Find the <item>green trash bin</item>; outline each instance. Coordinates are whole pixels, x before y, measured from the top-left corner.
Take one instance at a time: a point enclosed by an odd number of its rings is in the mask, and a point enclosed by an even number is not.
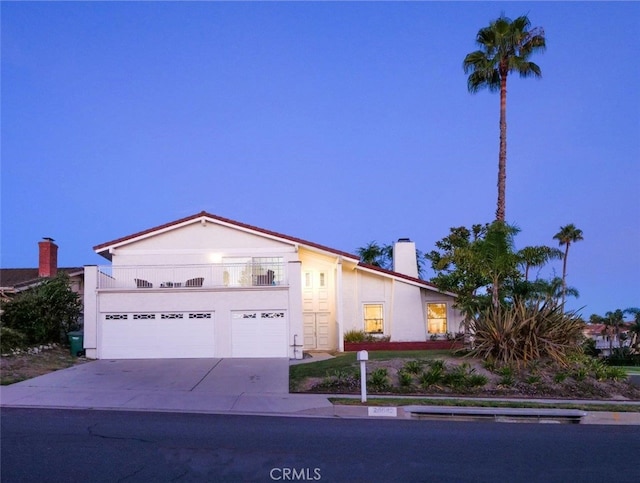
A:
[[[83,331],[73,331],[68,333],[68,337],[70,345],[70,351],[71,355],[75,357],[83,355],[84,350],[83,347]]]

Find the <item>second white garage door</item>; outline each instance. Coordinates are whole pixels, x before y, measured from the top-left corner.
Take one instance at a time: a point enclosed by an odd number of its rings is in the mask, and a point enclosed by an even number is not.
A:
[[[249,358],[256,357],[288,357],[288,325],[285,311],[235,311],[231,313],[232,335],[232,356]]]

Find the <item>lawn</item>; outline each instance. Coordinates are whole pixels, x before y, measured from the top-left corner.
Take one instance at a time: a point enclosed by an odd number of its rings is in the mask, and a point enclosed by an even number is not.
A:
[[[0,358],[0,385],[8,385],[52,372],[58,370],[67,368],[77,364],[87,362],[87,359],[83,358],[74,357],[70,355],[70,351],[68,347],[55,347],[55,348],[43,351],[37,354],[30,354],[26,353],[18,355],[4,356]]]
[[[623,370],[624,370],[630,375],[640,375],[640,366],[612,366]]]

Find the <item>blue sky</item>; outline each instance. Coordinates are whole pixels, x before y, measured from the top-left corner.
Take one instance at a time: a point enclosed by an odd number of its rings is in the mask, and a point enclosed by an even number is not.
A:
[[[408,236],[426,253],[453,227],[491,221],[495,214],[499,96],[486,91],[469,95],[461,60],[475,48],[475,33],[503,12],[512,19],[524,13],[546,32],[548,51],[533,58],[542,68],[543,80],[510,78],[508,89],[507,220],[521,228],[516,245],[550,244],[561,225],[573,223],[584,231],[584,241],[571,246],[567,282],[582,294],[570,305],[587,315],[640,305],[640,201],[640,124],[639,3],[630,2],[448,2],[258,3],[106,2],[1,2],[2,78],[1,263],[4,268],[37,266],[37,242],[46,235],[57,240],[60,266],[107,263],[92,252],[92,246],[205,210],[218,215],[351,252],[373,240],[384,244]],[[559,261],[540,274],[562,273]]]

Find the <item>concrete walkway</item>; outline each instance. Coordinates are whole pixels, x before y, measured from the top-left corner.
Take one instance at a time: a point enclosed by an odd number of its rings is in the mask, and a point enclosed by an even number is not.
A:
[[[393,410],[377,410],[364,406],[332,405],[328,399],[336,395],[288,394],[288,370],[290,364],[312,362],[332,356],[320,353],[301,361],[289,361],[285,359],[179,359],[157,360],[102,360],[94,361],[0,388],[0,407],[25,407],[183,412],[273,415],[354,418],[413,418],[412,414],[401,407]],[[587,411],[582,424],[640,424],[640,413]],[[550,403],[596,403],[600,401],[571,401],[535,400]],[[620,403],[640,405],[640,401]]]

